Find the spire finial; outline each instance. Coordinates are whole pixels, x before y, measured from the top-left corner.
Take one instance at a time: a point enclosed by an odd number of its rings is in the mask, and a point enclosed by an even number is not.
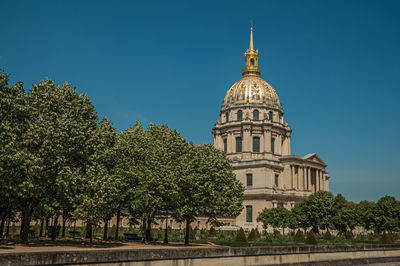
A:
[[[249,49],[250,51],[254,51],[253,40],[253,21],[251,21],[251,28],[250,41],[250,45]]]

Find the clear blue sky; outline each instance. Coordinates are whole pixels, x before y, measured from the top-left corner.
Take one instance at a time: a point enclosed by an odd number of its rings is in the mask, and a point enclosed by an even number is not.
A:
[[[400,1],[178,1],[4,1],[0,3],[1,14],[0,67],[11,74],[12,82],[24,81],[26,89],[47,76],[59,83],[67,81],[76,86],[79,92],[88,93],[100,116],[109,118],[118,130],[124,130],[138,120],[146,124],[151,122],[168,124],[194,143],[212,142],[211,130],[218,117],[221,103],[228,88],[240,78],[244,60],[243,54],[248,47],[250,21],[255,20],[255,48],[259,50],[259,60],[263,78],[276,89],[285,112],[285,118],[293,128],[292,153],[299,155],[316,152],[326,161],[331,179],[331,192],[342,194],[350,200],[375,200],[388,193],[400,199],[399,133],[400,127]]]

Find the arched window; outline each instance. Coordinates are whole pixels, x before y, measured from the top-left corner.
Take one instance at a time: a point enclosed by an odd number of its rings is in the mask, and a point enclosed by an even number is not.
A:
[[[269,119],[272,123],[273,119],[273,113],[271,110],[269,113]]]
[[[229,122],[229,112],[227,112],[225,113],[226,121],[227,122]]]
[[[242,152],[242,137],[236,137],[236,152]]]
[[[242,121],[242,112],[240,109],[237,113],[237,121]]]
[[[254,59],[251,59],[250,61],[250,65],[253,66],[254,64]]]
[[[258,137],[253,137],[253,152],[260,152],[260,138]]]
[[[253,120],[258,121],[259,119],[259,111],[258,110],[254,110],[253,113]]]

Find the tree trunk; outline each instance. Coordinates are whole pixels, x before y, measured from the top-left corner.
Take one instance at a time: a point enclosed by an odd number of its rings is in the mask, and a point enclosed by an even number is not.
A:
[[[41,218],[40,222],[41,220],[41,223],[39,235],[39,237],[42,237],[43,235],[44,222],[44,218]]]
[[[7,224],[5,236],[7,239],[9,236],[9,231],[10,227],[11,217],[8,217],[7,220]]]
[[[119,231],[120,215],[120,211],[119,208],[117,212],[116,223],[116,227],[115,236],[115,240],[118,240],[119,238]]]
[[[166,223],[165,227],[165,231],[164,244],[168,244],[168,218],[166,215],[165,219],[165,223]]]
[[[66,211],[63,210],[62,221],[62,238],[66,237],[65,236],[66,227],[67,215]]]
[[[152,221],[150,217],[148,217],[147,220],[146,236],[147,241],[146,243],[150,242],[151,240],[151,225]]]
[[[86,239],[90,238],[90,228],[91,230],[90,225],[89,223],[86,223],[86,233],[85,237]]]
[[[0,226],[0,237],[4,236],[3,235],[5,223],[7,217],[7,213],[6,210],[2,216]]]
[[[186,219],[186,223],[185,234],[185,243],[183,244],[188,245],[189,245],[189,239],[190,227],[190,223],[189,219]]]
[[[144,242],[145,244],[146,240],[146,226],[147,228],[146,218],[143,217],[142,224],[142,242]]]
[[[54,218],[53,225],[53,230],[51,240],[54,241],[55,241],[58,235],[58,229],[57,231],[58,223],[58,217],[59,217],[57,213]]]
[[[45,237],[48,233],[49,219],[51,218],[47,217],[45,219]]]
[[[104,227],[103,231],[104,231],[103,239],[106,240],[108,239],[108,225],[109,221],[108,220],[104,222]]]
[[[24,214],[24,210],[22,210],[21,213],[21,220],[20,231],[20,235],[22,235],[22,230],[24,226],[24,218],[22,217],[26,216]]]
[[[28,237],[30,225],[31,217],[33,209],[33,204],[30,202],[26,202],[28,203],[25,203],[24,209],[22,212],[22,219],[20,235],[21,240],[22,244],[27,245],[28,243]]]
[[[74,222],[74,229],[73,232],[74,230],[73,236],[73,240],[75,238],[76,226],[76,219]]]
[[[89,239],[90,237],[90,243],[93,243],[93,231],[92,224],[90,224],[89,229],[90,230],[89,237],[90,235]]]

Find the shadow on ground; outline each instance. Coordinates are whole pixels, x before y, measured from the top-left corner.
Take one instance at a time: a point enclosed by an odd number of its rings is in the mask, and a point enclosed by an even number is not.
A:
[[[95,240],[91,243],[85,239],[60,239],[53,241],[49,239],[43,238],[38,238],[34,239],[30,239],[27,247],[47,247],[62,246],[66,246],[82,248],[109,248],[118,247],[126,245],[125,243],[117,241],[107,241]],[[0,240],[0,249],[12,249],[17,247],[15,246],[20,246],[21,242],[18,240]]]

